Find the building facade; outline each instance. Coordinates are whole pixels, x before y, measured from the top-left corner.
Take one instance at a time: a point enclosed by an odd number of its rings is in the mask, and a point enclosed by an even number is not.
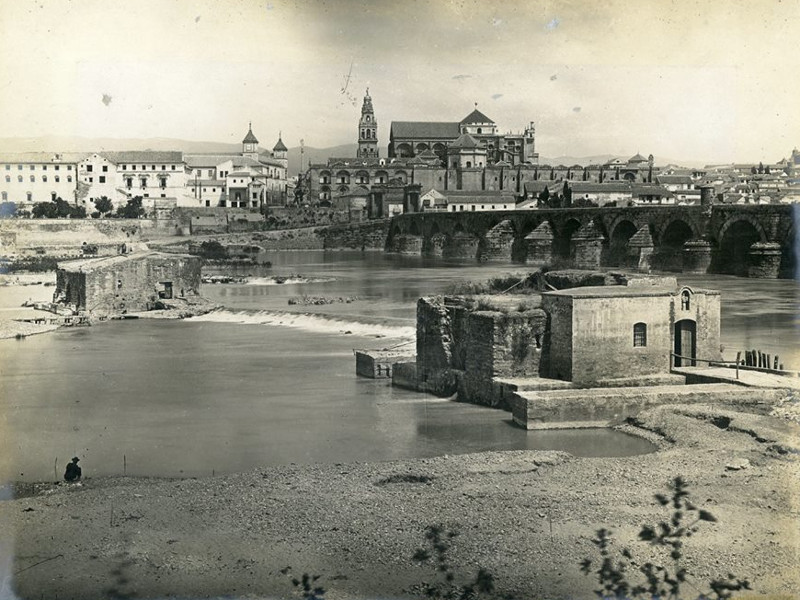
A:
[[[87,154],[67,153],[34,153],[0,154],[0,202],[12,202],[18,206],[29,208],[35,203],[46,202],[59,198],[71,203],[75,202],[78,189],[78,164],[85,158]]]
[[[256,209],[265,206],[284,206],[288,198],[288,149],[280,136],[271,153],[260,149],[251,125],[242,143],[242,150],[240,154],[200,154],[186,153],[185,158],[188,175],[187,188],[194,201],[194,206],[205,207],[223,207]]]

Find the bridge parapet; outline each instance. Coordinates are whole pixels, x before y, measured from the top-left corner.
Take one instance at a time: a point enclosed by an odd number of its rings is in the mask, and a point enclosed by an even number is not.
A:
[[[796,229],[794,209],[788,205],[715,205],[710,206],[648,206],[525,210],[482,212],[445,212],[404,214],[393,219],[386,246],[389,251],[423,253],[427,255],[487,259],[510,260],[531,264],[571,261],[596,266],[625,266],[694,272],[720,272],[756,277],[791,276],[795,266],[793,246]],[[589,227],[600,237],[590,239],[584,237]],[[648,235],[652,248],[640,242]],[[778,244],[769,247],[753,246],[758,243]]]

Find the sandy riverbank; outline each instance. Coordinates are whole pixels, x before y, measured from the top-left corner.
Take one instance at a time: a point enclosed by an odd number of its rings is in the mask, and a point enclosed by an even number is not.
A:
[[[593,598],[594,581],[579,572],[581,559],[598,557],[591,540],[597,528],[608,527],[642,560],[664,556],[634,539],[641,525],[665,519],[666,513],[653,499],[677,474],[688,480],[693,501],[718,517],[685,545],[688,566],[694,585],[729,572],[752,580],[755,593],[789,598],[800,589],[800,482],[797,453],[800,448],[800,426],[786,420],[696,406],[656,408],[640,416],[640,426],[659,435],[663,448],[656,453],[628,458],[578,459],[562,453],[513,451],[371,464],[292,466],[192,480],[86,479],[81,487],[43,485],[34,495],[0,503],[1,530],[14,535],[13,588],[21,598],[103,598],[112,590],[135,597],[290,596],[291,586],[281,569],[320,574],[329,598],[402,598],[414,584],[435,579],[431,568],[413,563],[412,553],[423,544],[425,527],[439,522],[458,531],[451,558],[466,581],[481,565],[495,574],[499,591],[527,598]]]

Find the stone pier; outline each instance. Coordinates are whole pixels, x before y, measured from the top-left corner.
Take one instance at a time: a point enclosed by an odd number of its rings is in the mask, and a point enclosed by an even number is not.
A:
[[[481,246],[479,260],[502,260],[507,261],[511,259],[514,239],[514,229],[510,220],[503,220],[487,232],[484,242]]]
[[[648,271],[650,267],[650,258],[654,250],[654,244],[648,226],[644,225],[631,237],[627,244],[627,257],[629,266],[640,271]]]
[[[552,263],[553,253],[552,249],[554,236],[552,228],[548,221],[544,221],[524,238],[527,252],[525,260],[526,264],[537,265],[543,265]]]
[[[711,264],[712,258],[712,247],[709,241],[697,239],[685,242],[682,249],[682,271],[685,273],[691,273],[702,274],[707,272]]]
[[[476,258],[478,251],[479,239],[474,235],[464,232],[457,232],[451,237],[447,246],[443,248],[442,256],[446,258]]]
[[[571,255],[576,268],[589,269],[598,269],[601,264],[602,247],[604,238],[592,221],[582,227],[572,236],[571,243]]]
[[[780,271],[781,255],[782,252],[780,244],[772,242],[757,242],[752,245],[748,255],[749,261],[748,276],[751,278],[761,278],[774,279],[778,277]]]

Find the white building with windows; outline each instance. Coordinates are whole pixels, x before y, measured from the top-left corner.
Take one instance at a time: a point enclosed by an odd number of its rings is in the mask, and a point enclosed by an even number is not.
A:
[[[70,203],[75,202],[77,190],[77,166],[86,156],[85,154],[67,153],[28,153],[0,154],[0,202],[14,202],[18,207],[29,209],[36,202],[48,202],[58,197]]]
[[[107,151],[90,155],[78,164],[78,182],[77,203],[86,207],[88,213],[92,213],[94,201],[104,196],[110,199],[115,207],[124,204],[128,199],[139,196],[143,198],[143,204],[146,208],[154,206],[156,199],[174,200],[176,206],[198,206],[186,188],[187,175],[182,152],[176,151],[127,151],[115,152]]]
[[[282,206],[287,202],[288,176],[288,150],[280,136],[271,153],[260,149],[251,127],[242,142],[242,152],[238,154],[185,154],[188,176],[187,185],[190,193],[197,202],[196,206],[209,207],[258,208],[265,205],[272,206]]]

